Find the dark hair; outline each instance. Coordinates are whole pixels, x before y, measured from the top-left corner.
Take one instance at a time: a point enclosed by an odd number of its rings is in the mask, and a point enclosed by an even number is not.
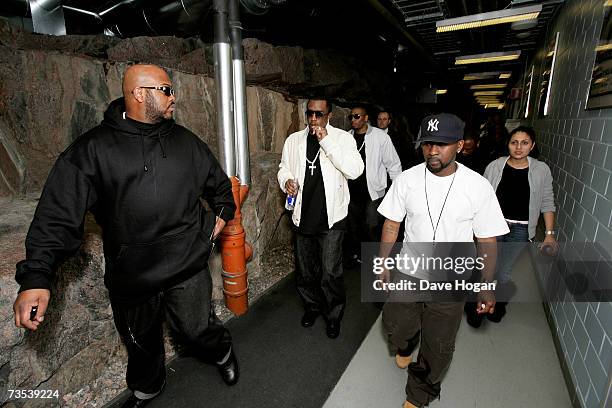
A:
[[[332,112],[333,108],[333,104],[331,100],[327,98],[323,97],[313,97],[308,100],[307,104],[312,101],[325,101],[326,103],[328,113]]]
[[[532,143],[535,143],[536,135],[535,131],[532,127],[526,126],[519,126],[513,130],[508,136],[506,146],[508,146],[513,135],[517,133],[522,132],[528,135]],[[540,154],[538,145],[535,146],[528,155],[534,158],[539,158]]]
[[[357,105],[353,105],[351,109],[362,109],[365,113],[365,115],[369,116],[368,110],[367,107],[361,104],[355,104]]]
[[[513,130],[512,131],[509,135],[507,143],[509,143],[512,136],[516,134],[517,133],[522,132],[527,134],[533,143],[535,143],[536,135],[535,131],[533,128],[526,126],[519,126]]]
[[[379,116],[381,113],[387,113],[389,120],[392,120],[393,118],[392,113],[390,111],[386,110],[382,110],[378,112]]]

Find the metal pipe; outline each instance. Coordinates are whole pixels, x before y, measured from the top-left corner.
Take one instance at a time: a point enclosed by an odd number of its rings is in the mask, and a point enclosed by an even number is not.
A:
[[[246,90],[244,59],[244,50],[242,44],[242,28],[240,20],[239,4],[239,0],[229,0],[229,15],[230,37],[232,53],[233,82],[234,88],[234,124],[236,145],[237,167],[237,174],[241,185],[250,185],[251,181],[249,155],[248,131],[247,127]]]
[[[236,176],[236,164],[234,154],[235,150],[234,127],[233,97],[232,82],[231,51],[228,32],[228,4],[227,0],[213,0],[214,20],[214,41],[213,52],[215,71],[215,78],[217,86],[217,114],[219,157],[220,164],[229,177]]]

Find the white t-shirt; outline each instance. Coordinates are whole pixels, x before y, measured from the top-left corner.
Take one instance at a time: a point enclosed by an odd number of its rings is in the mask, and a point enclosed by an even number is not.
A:
[[[390,189],[378,208],[378,212],[388,219],[399,222],[405,219],[404,242],[432,242],[437,224],[435,242],[473,242],[473,237],[482,238],[493,237],[506,234],[509,230],[491,184],[483,177],[460,163],[456,172],[448,176],[440,177],[428,171],[424,162],[405,171],[394,180]],[[427,201],[425,191],[425,179],[427,183]],[[444,203],[447,192],[448,197]]]

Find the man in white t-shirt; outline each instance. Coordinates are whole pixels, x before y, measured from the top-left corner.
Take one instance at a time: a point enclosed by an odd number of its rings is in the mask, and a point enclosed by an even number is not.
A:
[[[476,236],[479,256],[487,255],[484,259],[483,281],[493,281],[496,253],[496,237],[509,231],[491,185],[480,175],[455,161],[456,154],[462,149],[464,124],[456,115],[442,113],[426,117],[422,122],[418,142],[423,152],[425,162],[409,169],[396,178],[378,210],[386,219],[382,231],[380,257],[389,256],[390,245],[396,241],[401,222],[405,219],[404,242],[456,242],[471,243]],[[464,301],[438,302],[434,293],[426,293],[432,301],[410,302],[395,301],[393,292],[383,310],[383,321],[388,337],[390,347],[396,354],[396,364],[402,368],[408,367],[405,408],[422,407],[438,397],[442,377],[449,367],[454,349],[455,339],[461,320]],[[477,313],[494,313],[495,297],[491,291],[478,292]],[[416,280],[428,278],[426,270],[422,269],[409,278]],[[421,343],[418,359],[412,363],[411,355],[420,339]],[[389,274],[386,270],[381,277],[382,281],[389,281]]]

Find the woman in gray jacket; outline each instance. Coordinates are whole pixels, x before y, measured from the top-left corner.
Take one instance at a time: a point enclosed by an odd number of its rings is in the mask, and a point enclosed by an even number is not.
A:
[[[484,177],[488,179],[494,188],[503,213],[510,230],[508,234],[498,237],[498,242],[526,242],[531,240],[535,237],[536,229],[540,214],[543,214],[546,232],[543,245],[557,247],[554,228],[555,210],[551,171],[545,163],[529,156],[535,146],[535,132],[531,127],[521,126],[511,132],[508,144],[509,156],[500,157],[489,164],[485,170]],[[510,282],[513,264],[523,248],[523,245],[514,244],[502,246],[499,252],[498,259],[497,280],[502,287]],[[495,315],[488,316],[489,320],[499,322],[505,313],[505,302],[498,302]]]

